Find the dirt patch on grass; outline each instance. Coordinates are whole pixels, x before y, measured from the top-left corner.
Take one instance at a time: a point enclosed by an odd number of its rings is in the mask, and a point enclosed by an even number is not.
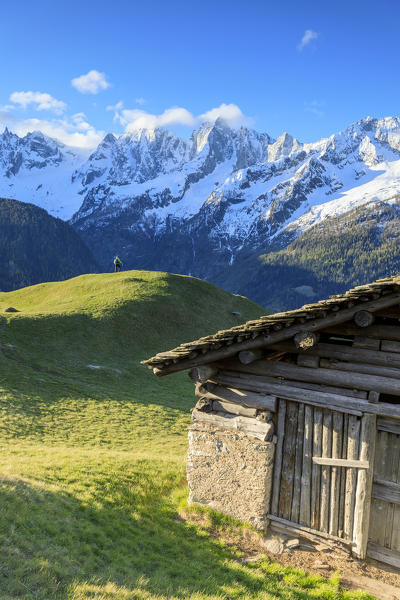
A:
[[[373,560],[360,561],[340,551],[333,551],[329,549],[317,550],[309,540],[300,539],[297,548],[289,549],[282,544],[282,553],[269,552],[266,548],[266,538],[249,528],[231,525],[227,528],[216,526],[211,516],[206,512],[189,511],[180,510],[180,517],[186,521],[196,524],[207,531],[211,536],[224,542],[234,549],[243,554],[242,561],[247,563],[254,562],[266,556],[270,559],[285,566],[324,576],[328,578],[338,572],[343,587],[363,590],[382,600],[400,600],[400,573],[395,568]],[[279,541],[279,535],[273,537]]]

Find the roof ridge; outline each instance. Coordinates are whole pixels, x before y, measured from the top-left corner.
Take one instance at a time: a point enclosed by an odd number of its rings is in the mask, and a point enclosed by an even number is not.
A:
[[[249,321],[225,330],[220,330],[211,335],[205,336],[193,341],[184,343],[175,348],[165,352],[161,352],[150,358],[141,362],[150,368],[155,367],[160,368],[168,366],[172,362],[180,362],[190,358],[198,351],[203,355],[209,351],[218,349],[222,346],[227,346],[250,338],[254,339],[262,334],[266,336],[272,331],[278,331],[297,323],[302,326],[307,321],[326,316],[354,306],[358,301],[363,304],[369,300],[374,300],[389,293],[390,289],[395,290],[400,287],[400,276],[394,276],[353,288],[341,294],[333,295],[327,299],[323,299],[315,303],[307,304],[297,309],[262,316],[258,319]]]

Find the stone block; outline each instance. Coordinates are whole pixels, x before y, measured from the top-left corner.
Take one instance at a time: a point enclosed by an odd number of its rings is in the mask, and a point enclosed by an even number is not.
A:
[[[190,492],[189,501],[199,503],[251,524],[259,530],[265,530],[268,523],[266,516],[269,509],[273,473],[275,444],[268,442],[258,441],[240,432],[235,432],[205,423],[195,422],[190,428],[187,473]]]

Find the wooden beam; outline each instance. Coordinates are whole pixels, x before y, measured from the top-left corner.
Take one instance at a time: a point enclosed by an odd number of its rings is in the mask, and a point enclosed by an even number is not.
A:
[[[294,476],[293,487],[293,495],[290,519],[295,522],[299,522],[300,514],[301,489],[302,485],[301,484],[302,468],[304,457],[303,447],[304,441],[305,410],[305,405],[302,403],[298,403],[298,415],[295,448]]]
[[[286,400],[280,399],[279,404],[277,426],[277,442],[275,450],[275,459],[273,481],[273,485],[271,507],[271,512],[277,515],[279,506],[280,487],[283,453],[283,443],[285,435]]]
[[[339,503],[338,518],[338,528],[337,535],[342,538],[344,534],[344,517],[345,513],[346,489],[346,469],[339,469],[338,486]],[[350,415],[344,414],[343,417],[342,442],[341,448],[337,457],[347,458],[348,436],[348,428]]]
[[[224,346],[217,350],[211,350],[204,354],[192,359],[184,359],[175,364],[161,367],[154,367],[157,376],[164,376],[171,373],[192,368],[194,366],[215,362],[234,355],[241,351],[258,349],[289,338],[302,331],[315,331],[351,320],[361,306],[356,304],[355,306],[330,313],[326,316],[320,318],[310,319],[306,325],[298,323],[278,331],[272,332],[266,335],[261,335],[256,338],[234,343],[229,346]],[[371,312],[391,306],[400,301],[400,293],[394,293],[363,303],[363,308]]]
[[[342,371],[337,369],[313,368],[300,367],[296,365],[277,361],[265,361],[258,361],[250,365],[242,367],[245,372],[263,376],[262,375],[283,377],[291,380],[306,381],[335,385],[341,387],[356,388],[368,391],[372,390],[384,393],[400,396],[400,389],[399,380],[392,378]]]
[[[311,493],[311,527],[320,530],[320,491],[321,467],[313,461],[312,462]],[[322,429],[323,411],[318,408],[314,408],[313,431],[313,456],[321,456],[322,452]]]
[[[343,539],[341,544],[336,541],[326,539],[319,536],[317,531],[315,534],[300,529],[294,525],[292,526],[287,526],[281,523],[275,522],[271,522],[271,531],[291,537],[303,538],[318,546],[319,549],[330,550],[338,554],[338,552],[344,555],[350,555],[351,551],[350,547],[346,546]]]
[[[359,327],[360,327],[364,328],[370,326],[374,323],[375,318],[373,314],[370,312],[366,310],[361,310],[356,312],[353,318],[355,324]]]
[[[381,345],[381,350],[387,352],[391,352],[400,353],[400,342],[393,341],[387,340],[382,340]]]
[[[369,469],[358,471],[357,481],[355,511],[354,519],[353,538],[355,543],[353,553],[359,558],[364,559],[366,555],[369,531],[371,496],[375,450],[376,428],[376,415],[364,415],[362,418],[360,440],[360,462],[366,462],[370,464]]]
[[[377,428],[378,430],[396,434],[400,436],[400,422],[389,419],[382,418],[378,418],[377,423]]]
[[[372,497],[392,503],[400,505],[400,483],[390,482],[392,481],[386,481],[374,478],[372,489]]]
[[[311,525],[311,495],[310,486],[312,467],[312,449],[313,427],[313,411],[312,407],[306,405],[304,415],[304,430],[303,453],[303,458],[301,478],[300,516],[300,523],[305,526]]]
[[[259,382],[262,377],[237,377],[237,374],[230,372],[221,372],[217,380],[223,385],[230,386],[234,386],[239,389],[257,391],[261,391],[291,400],[307,403],[313,406],[324,408],[329,408],[343,412],[360,416],[366,407],[372,407],[373,405],[361,400],[346,396],[341,396],[337,394],[324,393],[300,387],[293,387],[279,383],[273,384],[268,381],[267,383]],[[400,407],[398,411],[400,419]]]
[[[388,317],[391,318],[396,319],[400,318],[400,305],[394,305],[392,307],[376,311],[376,316]]]
[[[345,396],[366,400],[369,392],[361,390],[341,388],[330,385],[316,384],[317,383],[299,381],[284,379],[277,379],[276,377],[263,375],[261,380],[265,384],[275,384],[289,386],[292,388],[298,388],[312,390],[324,394],[336,394],[342,397]],[[242,371],[241,368],[237,369],[237,364],[233,361],[228,361],[225,363],[220,363],[220,371],[225,372],[229,371],[239,377],[245,377],[246,371]]]
[[[345,396],[349,396],[349,398],[358,398],[365,401],[368,397],[368,392],[361,390],[349,389],[337,387],[330,385],[322,385],[318,383],[313,383],[309,381],[296,381],[284,379],[278,379],[274,377],[266,375],[262,375],[262,380],[266,385],[270,383],[284,386],[288,385],[292,388],[298,388],[304,390],[312,390],[321,394],[336,394],[341,397]],[[231,362],[225,364],[221,363],[221,372],[225,372],[229,371],[233,373],[238,377],[246,376],[244,371],[236,370],[235,364]]]
[[[313,457],[312,459],[313,463],[326,466],[344,467],[348,468],[369,469],[369,462],[365,461],[348,459],[343,459],[327,457]]]
[[[273,435],[273,425],[269,423],[262,423],[254,419],[247,418],[242,416],[230,415],[221,416],[211,413],[205,413],[194,409],[192,413],[193,422],[203,422],[215,426],[244,433],[249,436],[254,437],[262,441],[270,441]]]
[[[241,405],[234,403],[217,400],[212,401],[212,411],[216,412],[220,411],[233,414],[249,417],[256,418],[258,409],[245,407]]]
[[[196,386],[195,394],[199,397],[204,397],[212,400],[225,401],[251,408],[266,410],[276,412],[277,404],[277,399],[274,395],[258,393],[254,393],[250,391],[246,391],[208,382],[208,383]]]
[[[279,506],[279,516],[290,519],[293,494],[294,470],[295,466],[296,446],[296,437],[298,422],[298,415],[299,403],[288,402],[286,409],[286,423],[284,436],[283,455],[281,475]]]
[[[377,366],[370,364],[340,361],[341,360],[333,359],[321,358],[319,364],[320,368],[333,369],[350,372],[362,373],[400,379],[400,368],[387,367]],[[308,357],[311,358],[319,358],[317,357]],[[299,366],[301,364],[298,360]]]
[[[379,352],[380,348],[381,340],[367,337],[363,336],[356,335],[354,338],[352,346],[355,348],[360,348],[374,350],[378,350]]]
[[[218,369],[212,365],[200,365],[202,366],[195,367],[190,370],[188,374],[190,379],[194,382],[199,382],[203,383],[210,379],[218,373]]]
[[[366,363],[375,366],[379,365],[385,367],[400,368],[400,354],[357,348],[338,344],[326,343],[319,343],[317,346],[304,353],[309,356],[316,356],[322,358],[337,359],[343,361],[351,361],[357,363]],[[273,344],[272,348],[275,349],[290,352],[297,352],[295,345],[287,341],[279,344]],[[263,361],[256,361],[260,363]]]
[[[324,408],[330,408],[337,411],[360,416],[365,412],[374,414],[384,417],[400,420],[400,405],[380,402],[376,404],[365,401],[352,397],[335,394],[321,393],[305,388],[298,387],[292,387],[285,382],[280,384],[278,378],[275,384],[270,383],[271,378],[267,378],[267,383],[262,381],[263,377],[259,376],[249,377],[244,374],[233,372],[221,372],[217,379],[221,384],[234,386],[240,389],[247,390],[260,391],[266,393],[275,394],[279,397],[283,397],[287,399],[305,403]]]
[[[379,324],[375,324],[367,328],[361,329],[351,322],[349,323],[338,324],[337,326],[328,326],[320,331],[321,333],[325,333],[333,335],[354,336],[358,336],[362,333],[363,336],[380,340],[389,340],[400,341],[400,326]]]
[[[331,493],[330,508],[329,531],[330,535],[338,535],[340,495],[340,487],[341,473],[338,467],[332,467],[331,472]],[[333,411],[332,444],[332,458],[339,458],[341,455],[343,435],[343,414]]]
[[[321,491],[320,514],[320,527],[322,531],[328,532],[329,528],[329,517],[330,511],[329,511],[331,499],[330,496],[331,488],[330,490],[331,473],[332,469],[329,467],[332,465],[322,465],[321,472]],[[323,459],[331,456],[332,452],[332,411],[325,409],[323,417],[322,455]]]
[[[320,358],[317,356],[310,355],[306,354],[298,354],[297,357],[297,362],[298,366],[308,367],[313,368],[318,368],[320,365]]]
[[[267,517],[269,519],[275,524],[279,525],[280,524],[284,526],[292,531],[297,531],[299,535],[305,534],[307,533],[315,536],[314,541],[318,541],[319,538],[332,541],[344,546],[349,546],[352,544],[339,537],[328,534],[328,533],[313,529],[309,527],[303,526],[288,520],[274,516],[276,515],[268,514]]]
[[[261,350],[245,350],[238,353],[238,357],[240,362],[243,364],[249,364],[253,362],[262,358],[264,354],[264,351],[260,349]]]
[[[346,470],[345,497],[344,526],[344,535],[348,540],[353,540],[354,512],[356,497],[357,475],[357,471],[351,468]],[[358,457],[359,447],[360,420],[350,415],[349,417],[347,447],[347,460],[354,460]]]
[[[399,552],[383,547],[369,541],[367,551],[367,556],[381,562],[392,565],[398,569],[400,569],[400,552]]]

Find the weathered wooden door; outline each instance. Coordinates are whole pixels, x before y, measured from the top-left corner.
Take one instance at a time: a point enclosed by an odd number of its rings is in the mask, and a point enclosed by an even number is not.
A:
[[[377,422],[376,455],[375,453],[374,473],[368,549],[367,554],[373,558],[393,565],[400,568],[400,422],[395,420],[379,418]]]
[[[306,532],[350,546],[356,556],[365,557],[368,532],[368,520],[376,421],[376,416],[355,411],[341,412],[297,402],[280,399],[279,403],[273,489],[270,516],[271,520],[289,529]]]

